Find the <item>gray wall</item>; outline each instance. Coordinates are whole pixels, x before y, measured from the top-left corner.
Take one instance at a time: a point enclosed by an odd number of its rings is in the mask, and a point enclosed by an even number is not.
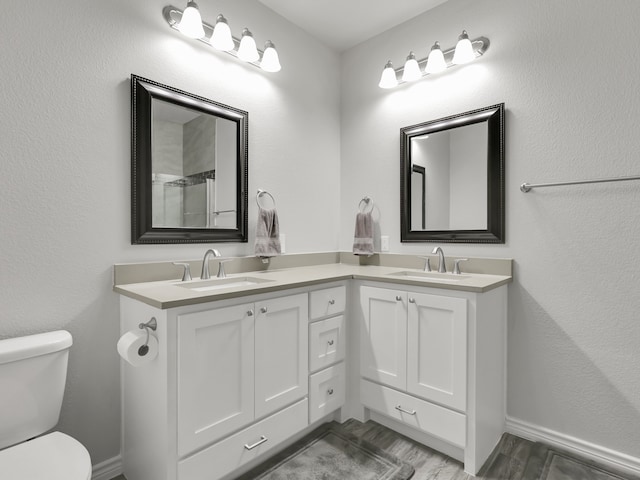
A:
[[[511,421],[582,442],[640,458],[640,356],[637,349],[640,336],[640,273],[640,190],[638,182],[557,188],[520,193],[519,184],[640,174],[638,123],[640,108],[637,80],[640,76],[640,54],[636,48],[640,3],[636,0],[605,2],[598,0],[453,0],[349,50],[342,56],[342,204],[355,206],[363,194],[371,195],[380,210],[380,234],[390,236],[392,252],[423,254],[434,245],[399,243],[399,128],[502,102],[506,102],[506,245],[443,245],[449,256],[514,257],[515,279],[509,290],[508,361],[508,411]],[[390,58],[399,66],[409,51],[439,41],[444,48],[452,47],[463,27],[472,38],[483,35],[492,41],[482,60],[389,92],[376,87],[385,62]],[[353,216],[347,208],[342,216],[341,249],[349,249]]]

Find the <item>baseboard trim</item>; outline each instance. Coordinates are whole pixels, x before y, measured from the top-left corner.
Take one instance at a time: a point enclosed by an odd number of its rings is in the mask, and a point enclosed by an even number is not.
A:
[[[587,459],[620,471],[636,475],[640,475],[640,458],[623,453],[574,437],[511,417],[506,417],[506,432],[529,440],[541,442],[558,449]]]
[[[122,474],[122,459],[120,455],[117,456],[102,462],[93,466],[92,473],[92,480],[110,480],[117,476]]]

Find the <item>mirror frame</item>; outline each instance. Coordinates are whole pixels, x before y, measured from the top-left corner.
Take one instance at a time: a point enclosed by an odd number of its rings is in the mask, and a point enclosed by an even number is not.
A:
[[[166,244],[189,243],[248,242],[248,112],[131,74],[131,106],[132,110],[131,151],[131,206],[132,244]],[[233,121],[237,126],[237,145],[236,228],[205,229],[201,228],[154,228],[152,221],[152,102],[156,99]]]
[[[400,198],[401,242],[484,243],[505,243],[505,183],[504,166],[505,160],[504,147],[505,143],[504,126],[504,102],[487,107],[406,127],[400,128]],[[411,212],[410,187],[412,167],[411,162],[411,138],[430,133],[434,133],[481,122],[488,122],[487,173],[487,228],[483,230],[411,230]]]

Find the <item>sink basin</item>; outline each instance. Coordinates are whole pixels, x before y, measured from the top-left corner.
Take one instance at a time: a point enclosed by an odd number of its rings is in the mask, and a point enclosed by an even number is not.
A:
[[[214,278],[207,280],[197,280],[189,282],[181,282],[174,285],[197,292],[205,292],[231,288],[235,288],[254,285],[264,283],[271,282],[272,280],[261,278],[248,277],[245,276],[241,277]]]
[[[459,274],[445,273],[431,272],[413,271],[401,271],[392,273],[388,275],[410,279],[428,281],[430,280],[444,282],[455,283],[469,279],[472,276],[468,274]]]

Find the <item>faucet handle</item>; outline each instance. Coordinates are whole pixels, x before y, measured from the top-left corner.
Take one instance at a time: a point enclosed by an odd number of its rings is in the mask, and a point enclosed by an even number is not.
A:
[[[219,264],[218,272],[217,274],[217,278],[226,278],[226,273],[224,268],[224,264],[228,262],[233,260],[233,258],[223,257],[219,257],[221,258],[216,258]]]
[[[431,272],[430,259],[430,257],[428,256],[417,256],[420,258],[424,259],[425,261],[424,271],[427,272]]]
[[[460,262],[467,261],[468,261],[468,258],[461,258],[459,259],[455,259],[454,264],[453,274],[461,274],[460,268],[459,266]]]
[[[184,267],[182,281],[191,281],[192,279],[190,269],[190,263],[173,262],[174,265]]]

